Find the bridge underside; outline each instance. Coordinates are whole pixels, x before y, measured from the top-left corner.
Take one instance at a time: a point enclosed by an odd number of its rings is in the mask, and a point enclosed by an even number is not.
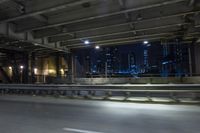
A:
[[[82,48],[81,52],[91,48],[100,47],[104,47],[142,43],[145,39],[152,43],[161,44],[163,47],[169,44],[182,45],[187,45],[188,65],[188,71],[187,75],[192,76],[196,74],[200,74],[200,70],[198,66],[200,57],[199,51],[200,33],[200,4],[198,0],[172,0],[168,1],[156,0],[106,0],[69,0],[71,1],[61,0],[57,1],[53,0],[2,0],[0,4],[0,66],[3,71],[0,71],[1,78],[0,79],[4,83],[8,82],[19,83],[50,83],[54,81],[62,82],[64,77],[65,83],[74,83],[75,79],[79,77],[80,73],[84,73],[85,78],[87,75],[85,71],[86,67],[78,67],[80,63],[74,54],[76,50]],[[106,71],[104,76],[107,76]]]

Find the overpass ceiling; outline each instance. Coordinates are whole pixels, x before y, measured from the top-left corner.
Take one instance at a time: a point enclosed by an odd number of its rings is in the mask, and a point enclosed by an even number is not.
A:
[[[18,34],[30,32],[33,36],[34,39],[43,39],[49,44],[55,44],[53,47],[64,49],[70,49],[84,47],[90,47],[96,45],[114,45],[137,42],[147,39],[152,40],[156,40],[169,39],[178,37],[188,41],[194,40],[199,38],[200,30],[200,0],[123,0],[56,0],[1,0],[0,3],[0,23],[10,23],[14,25],[15,33]],[[27,50],[37,49],[39,47],[30,42],[21,44]],[[83,42],[85,40],[90,40],[91,44],[86,46]],[[58,49],[49,48],[52,50],[60,50]]]

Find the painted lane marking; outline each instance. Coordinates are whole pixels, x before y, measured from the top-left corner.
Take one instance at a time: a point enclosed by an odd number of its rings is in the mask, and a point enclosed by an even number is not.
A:
[[[63,128],[64,131],[68,131],[78,133],[102,133],[104,132],[99,132],[86,130],[77,129],[69,128]]]

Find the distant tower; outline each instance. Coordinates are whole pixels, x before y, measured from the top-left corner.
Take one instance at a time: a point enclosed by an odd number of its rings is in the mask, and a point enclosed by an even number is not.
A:
[[[183,54],[182,47],[183,47],[179,40],[178,39],[174,40],[176,41],[174,47],[175,62],[175,67],[174,65],[176,72],[176,76],[181,76],[183,72],[183,68],[182,70],[183,65],[182,67],[183,63],[182,65],[183,59]]]
[[[169,45],[166,40],[162,40],[161,43],[161,44],[163,47],[163,55],[162,70],[162,76],[167,77],[169,74],[169,69],[168,68],[169,64],[167,63],[169,63],[169,59],[167,59],[168,55],[169,57],[170,51]]]
[[[149,65],[148,56],[148,47],[145,46],[144,51],[144,66],[145,72],[148,72]]]
[[[89,55],[86,55],[85,60],[85,72],[86,74],[90,74],[91,70],[91,59]]]
[[[135,68],[136,70],[135,66],[136,68],[136,59],[135,54],[136,53],[132,52],[130,53],[129,53],[128,57],[129,71],[131,73],[135,73]]]
[[[112,69],[113,73],[118,73],[120,68],[120,64],[119,66],[120,62],[120,56],[119,58],[120,54],[118,48],[113,48],[112,51],[112,67],[113,71]]]

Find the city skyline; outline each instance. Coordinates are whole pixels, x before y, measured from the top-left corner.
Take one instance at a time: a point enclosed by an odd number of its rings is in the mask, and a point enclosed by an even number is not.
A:
[[[77,50],[75,54],[77,61],[80,66],[84,66],[84,71],[80,67],[78,68],[80,75],[103,75],[108,74],[108,76],[126,75],[129,76],[137,76],[142,74],[145,75],[152,74],[165,77],[170,75],[179,76],[186,75],[189,73],[188,50],[188,45],[179,43],[175,44],[173,42],[166,44],[162,44],[158,42],[146,43],[148,44],[140,43],[132,45],[130,44],[118,46],[102,47],[98,49],[93,49]]]

